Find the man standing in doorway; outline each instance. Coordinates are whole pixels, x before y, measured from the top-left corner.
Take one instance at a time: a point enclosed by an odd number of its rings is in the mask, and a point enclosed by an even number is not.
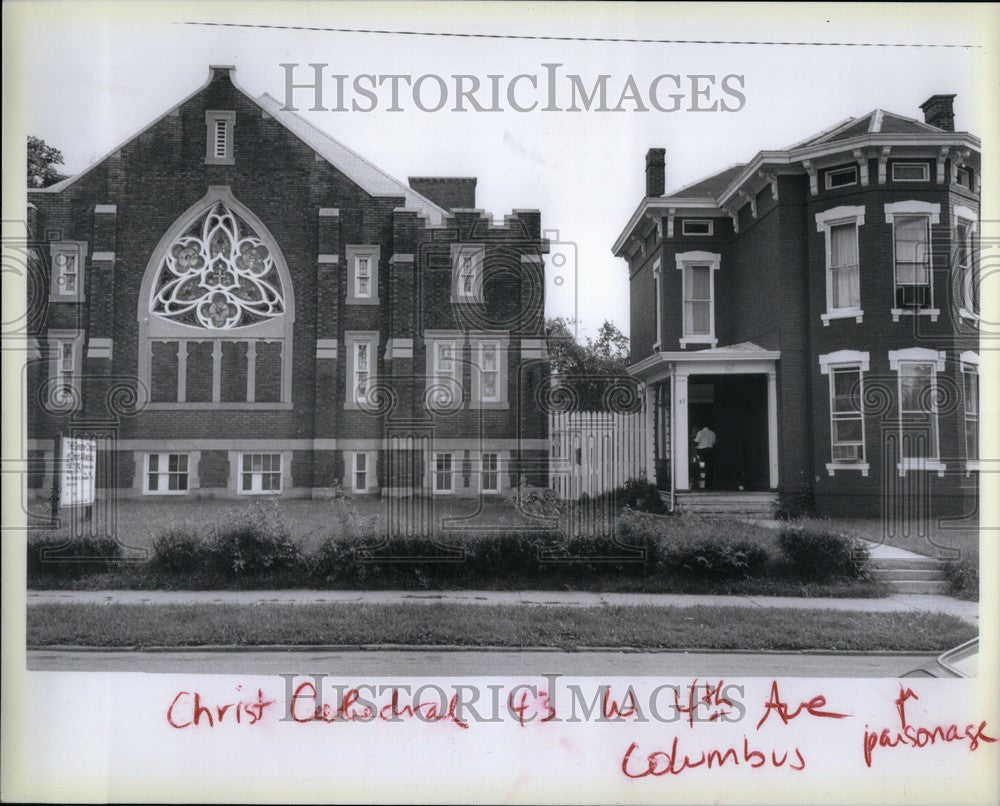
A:
[[[705,482],[705,489],[713,489],[715,481],[715,462],[714,458],[716,439],[716,435],[709,426],[705,425],[695,435],[696,454],[700,463],[704,464]]]

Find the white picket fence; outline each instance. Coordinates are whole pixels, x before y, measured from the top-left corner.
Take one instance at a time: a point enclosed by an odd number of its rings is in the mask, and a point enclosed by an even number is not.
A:
[[[646,475],[646,445],[643,413],[573,412],[550,412],[549,417],[549,435],[550,443],[549,460],[550,486],[562,500],[576,500],[585,494],[592,497],[622,486],[627,480]]]

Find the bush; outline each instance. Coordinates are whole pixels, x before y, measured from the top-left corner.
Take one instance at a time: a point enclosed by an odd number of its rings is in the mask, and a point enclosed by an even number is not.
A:
[[[654,514],[662,514],[666,512],[666,506],[656,485],[651,483],[644,479],[629,479],[622,488],[616,492],[616,499],[620,507],[626,507],[636,511]]]
[[[763,546],[752,540],[739,538],[733,539],[726,536],[708,536],[665,547],[663,564],[666,571],[683,572],[698,576],[731,579],[750,576],[760,571],[767,565],[770,555]]]
[[[57,578],[76,578],[109,570],[122,556],[120,543],[109,537],[71,537],[59,534],[47,534],[29,537],[27,548],[27,581]]]
[[[205,568],[208,562],[208,554],[206,542],[191,531],[190,526],[170,524],[161,531],[153,542],[150,566],[152,570],[168,574],[191,574]]]
[[[978,554],[963,556],[960,560],[946,562],[944,569],[944,573],[949,585],[950,594],[961,599],[979,601],[979,558]]]
[[[779,520],[791,520],[808,516],[814,512],[813,490],[811,485],[804,484],[793,490],[784,490],[779,492],[776,516]]]
[[[223,578],[231,580],[293,569],[301,563],[301,551],[292,539],[290,530],[274,503],[264,504],[255,502],[246,510],[230,512],[210,527],[206,553],[208,567]]]
[[[809,579],[845,578],[852,579],[867,579],[870,575],[870,553],[866,544],[850,535],[829,530],[813,529],[800,526],[790,526],[783,529],[778,539],[781,549],[802,577]]]

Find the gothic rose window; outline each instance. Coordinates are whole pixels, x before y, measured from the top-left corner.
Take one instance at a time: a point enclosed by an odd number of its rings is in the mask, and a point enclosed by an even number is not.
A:
[[[173,241],[163,257],[153,288],[150,311],[160,316],[187,325],[213,330],[225,330],[257,324],[284,315],[285,309],[280,277],[270,250],[249,225],[220,200],[204,215]]]

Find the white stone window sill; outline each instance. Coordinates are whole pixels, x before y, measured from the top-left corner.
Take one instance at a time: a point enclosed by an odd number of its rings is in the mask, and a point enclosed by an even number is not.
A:
[[[151,491],[147,489],[143,489],[142,496],[181,496],[189,494],[190,490],[187,489],[183,490],[165,490],[161,491],[159,490]]]
[[[826,469],[830,477],[834,476],[836,471],[860,471],[863,477],[868,477],[870,465],[867,463],[826,463]]]
[[[967,477],[971,475],[971,473],[980,471],[980,460],[970,460],[966,462],[965,467],[966,475]]]
[[[829,325],[829,321],[837,319],[843,319],[854,318],[857,323],[863,323],[863,310],[859,308],[852,308],[850,309],[840,309],[831,311],[821,314],[821,319],[825,327]]]
[[[936,472],[939,477],[943,477],[947,466],[941,462],[936,460],[914,459],[906,459],[896,464],[900,476],[905,476],[908,470],[927,471]]]
[[[682,349],[690,345],[705,345],[711,347],[716,347],[718,343],[717,338],[705,337],[686,337],[680,339],[680,345]]]
[[[940,313],[940,309],[936,308],[910,309],[912,308],[903,309],[893,308],[891,311],[893,322],[898,322],[900,316],[909,316],[918,315],[931,317],[931,322],[936,322]]]

